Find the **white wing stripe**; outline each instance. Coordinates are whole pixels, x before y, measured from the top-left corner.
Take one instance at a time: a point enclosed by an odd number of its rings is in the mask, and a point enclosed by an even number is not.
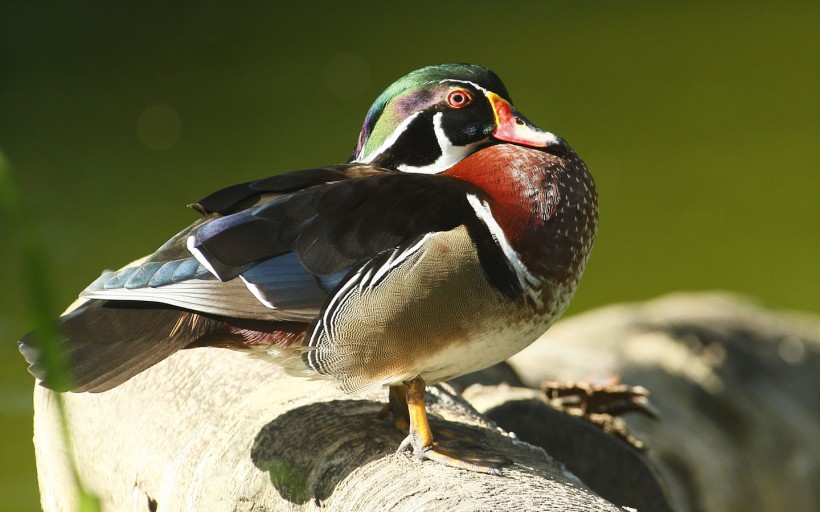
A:
[[[272,310],[259,302],[239,280],[226,283],[215,281],[208,282],[198,281],[191,283],[183,282],[155,288],[146,288],[128,289],[123,288],[104,290],[87,290],[81,293],[81,297],[88,299],[142,301],[162,303],[211,314],[270,320],[301,319],[306,321],[314,318],[302,312]]]
[[[190,235],[186,241],[186,246],[189,251],[210,273],[216,277],[219,277],[217,273],[209,261],[205,257],[200,250],[195,247],[196,240],[194,235]]]
[[[391,271],[402,264],[405,260],[420,249],[434,233],[428,233],[423,236],[421,240],[412,246],[402,251],[395,251],[384,265],[379,268],[366,285],[367,286],[375,286]]]
[[[341,311],[340,305],[344,303],[350,294],[357,288],[361,294],[366,288],[371,288],[378,285],[388,274],[397,268],[410,257],[421,249],[435,233],[427,233],[415,244],[403,250],[395,249],[386,262],[377,269],[374,269],[368,265],[361,267],[354,275],[350,277],[330,300],[321,318],[321,322],[317,322],[317,328],[313,330],[307,346],[317,346],[319,341],[317,334],[321,324],[321,330],[325,332],[327,337],[332,339],[336,336],[335,327],[337,323],[337,318]]]

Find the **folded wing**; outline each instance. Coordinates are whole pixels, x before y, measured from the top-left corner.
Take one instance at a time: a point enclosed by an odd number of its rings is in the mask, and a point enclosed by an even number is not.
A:
[[[183,347],[209,345],[236,347],[278,345],[297,346],[346,278],[380,255],[396,253],[413,246],[425,235],[464,225],[471,234],[488,280],[504,293],[515,296],[517,282],[483,222],[477,219],[467,200],[468,194],[483,196],[483,191],[455,178],[394,172],[360,165],[348,165],[295,172],[230,187],[212,195],[192,206],[205,216],[175,236],[145,260],[121,270],[105,273],[80,294],[89,302],[59,320],[62,344],[76,391],[101,391],[117,385]],[[33,333],[21,339],[20,348],[31,364],[31,372],[48,386],[51,382]]]

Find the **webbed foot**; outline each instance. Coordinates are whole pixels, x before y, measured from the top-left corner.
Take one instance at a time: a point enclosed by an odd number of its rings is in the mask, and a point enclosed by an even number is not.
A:
[[[430,424],[427,417],[425,403],[425,382],[419,377],[404,383],[406,409],[402,410],[399,400],[394,400],[394,391],[395,387],[391,388],[391,402],[382,411],[383,417],[392,410],[397,428],[406,423],[409,433],[399,446],[398,451],[411,450],[415,457],[421,460],[430,460],[448,466],[486,474],[501,475],[500,467],[512,462],[505,458],[491,455],[476,442],[474,437],[455,427],[437,428],[437,432],[448,440],[441,443],[435,442]],[[471,447],[464,447],[465,441],[470,443]]]

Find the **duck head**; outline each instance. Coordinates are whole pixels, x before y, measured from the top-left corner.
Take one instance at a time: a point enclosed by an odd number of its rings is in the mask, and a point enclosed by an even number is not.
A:
[[[536,127],[515,109],[506,88],[494,72],[480,66],[468,64],[445,64],[427,67],[411,72],[388,87],[376,100],[368,112],[350,162],[367,164],[406,172],[437,173],[443,172],[467,156],[485,147],[503,142],[536,148],[560,155],[566,154],[567,145],[560,137]]]

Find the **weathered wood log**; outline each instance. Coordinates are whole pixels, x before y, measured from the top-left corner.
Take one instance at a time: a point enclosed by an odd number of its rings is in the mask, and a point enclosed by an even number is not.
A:
[[[222,349],[185,350],[108,393],[66,395],[77,462],[84,482],[101,497],[106,510],[490,510],[622,510],[615,504],[647,510],[815,510],[820,502],[815,487],[820,463],[817,394],[820,321],[786,317],[722,296],[690,295],[631,306],[616,306],[578,316],[555,326],[546,337],[512,360],[523,381],[534,388],[473,386],[464,393],[487,416],[482,416],[447,385],[429,388],[428,399],[433,424],[469,431],[490,451],[514,461],[500,477],[456,470],[394,452],[404,435],[377,415],[384,396],[349,397],[327,383],[290,377],[271,364]],[[619,372],[626,383],[646,386],[663,417],[662,421],[629,420],[634,432],[649,445],[648,458],[589,424],[549,408],[534,389],[546,378],[572,380],[607,372]],[[73,492],[50,390],[35,390],[35,441],[43,505],[46,510],[71,510]],[[471,379],[486,384],[518,380],[515,374],[497,368]],[[520,435],[528,444],[502,434],[493,422]],[[668,504],[663,488],[668,486],[673,507]]]
[[[404,435],[387,420],[378,419],[381,397],[350,398],[326,383],[290,377],[272,364],[222,349],[195,349],[184,351],[117,388],[101,394],[70,394],[66,396],[78,467],[84,483],[100,497],[106,510],[429,510],[519,510],[602,511],[621,510],[592,493],[540,449],[505,436],[445,386],[430,387],[428,408],[434,417],[467,426],[489,450],[516,461],[500,477],[457,470],[395,452]],[[72,510],[71,485],[51,392],[38,387],[35,394],[35,441],[43,505],[46,510]]]
[[[772,311],[745,299],[725,294],[677,294],[644,303],[612,306],[574,317],[554,326],[543,339],[509,360],[525,383],[536,387],[544,379],[575,381],[612,372],[620,374],[624,383],[643,386],[651,391],[650,399],[660,413],[661,422],[634,415],[625,418],[633,433],[647,444],[650,462],[666,485],[676,511],[820,511],[820,378],[820,316]],[[519,404],[515,413],[497,400],[493,403],[474,404],[502,427],[517,432],[524,440],[541,446],[602,495],[613,499],[605,490],[592,484],[591,473],[600,467],[566,449],[544,430],[537,434],[521,417],[527,408]]]

